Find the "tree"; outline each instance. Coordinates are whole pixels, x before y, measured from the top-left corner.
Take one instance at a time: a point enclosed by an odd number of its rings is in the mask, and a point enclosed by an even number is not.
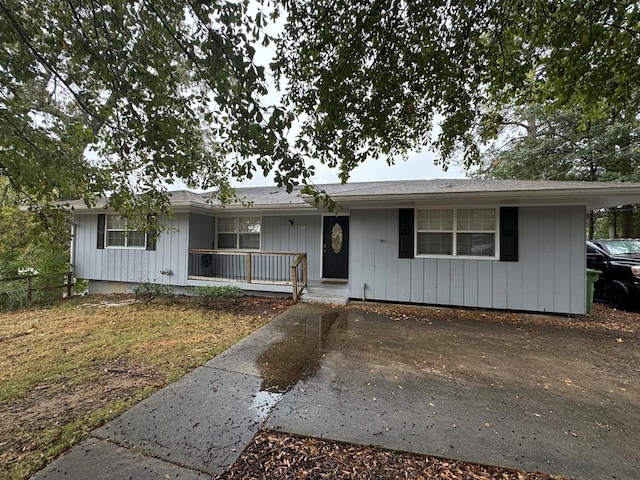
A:
[[[68,224],[62,216],[47,216],[40,218],[38,213],[19,209],[18,199],[12,192],[6,179],[0,178],[0,278],[12,278],[26,272],[53,273],[66,272],[69,268],[69,245],[70,235]]]
[[[607,118],[582,124],[583,115],[578,108],[557,111],[547,114],[540,104],[504,111],[500,139],[482,154],[482,161],[476,170],[475,175],[493,178],[507,178],[586,181],[640,181],[640,124],[637,119]]]
[[[590,121],[583,125],[583,114],[577,107],[569,110],[560,110],[547,114],[543,105],[530,105],[526,107],[504,110],[502,118],[501,138],[483,153],[481,162],[472,175],[490,178],[502,178],[589,181],[621,181],[640,182],[640,124],[636,118],[625,118],[617,116]],[[634,237],[633,218],[634,206],[627,205],[610,210],[613,230],[611,236]],[[593,213],[590,217],[589,237],[593,238],[595,226]],[[608,232],[601,232],[604,236],[609,236]]]
[[[36,206],[79,195],[90,205],[100,195],[109,193],[111,205],[125,212],[162,210],[166,206],[165,187],[179,178],[192,187],[217,188],[220,198],[229,195],[229,176],[249,177],[258,169],[268,171],[279,164],[276,180],[283,185],[308,172],[301,158],[290,151],[286,136],[291,120],[281,108],[264,106],[260,101],[267,92],[263,67],[254,64],[255,41],[270,42],[262,28],[266,19],[260,10],[250,16],[248,2],[225,1],[205,2],[125,1],[89,2],[70,0],[1,1],[0,9],[0,107],[0,169],[22,196]]]
[[[288,100],[307,116],[304,125],[313,150],[341,168],[344,180],[352,168],[372,156],[402,152],[428,141],[438,118],[440,131],[433,140],[445,165],[458,148],[462,150],[467,167],[477,161],[483,140],[494,138],[501,123],[500,113],[506,105],[544,104],[548,111],[579,107],[582,123],[608,116],[612,108],[625,117],[635,116],[637,107],[632,91],[640,79],[640,6],[635,2],[494,0],[473,2],[374,0],[284,0],[289,14],[279,52],[278,73],[289,81]]]
[[[313,157],[340,169],[344,181],[355,166],[369,158],[383,156],[390,161],[431,140],[445,165],[460,147],[468,166],[478,160],[480,143],[495,134],[503,105],[536,101],[551,109],[579,105],[583,124],[607,116],[612,108],[626,117],[634,107],[629,86],[640,83],[639,6],[634,2],[499,0],[456,2],[437,0],[274,0],[271,5],[243,0],[214,0],[175,2],[164,0],[0,0],[0,170],[27,199],[40,206],[68,196],[80,196],[92,204],[98,195],[109,194],[111,205],[126,213],[158,211],[166,207],[165,187],[178,178],[197,188],[216,188],[223,199],[230,195],[228,177],[242,178],[275,170],[275,182],[290,189],[298,182],[311,183]],[[272,70],[284,96],[281,103],[267,104],[269,71],[256,63],[256,48],[274,41],[264,27],[275,20],[283,25]],[[431,138],[437,118],[440,132]],[[301,126],[292,132],[294,120]],[[312,184],[305,192],[314,193]]]

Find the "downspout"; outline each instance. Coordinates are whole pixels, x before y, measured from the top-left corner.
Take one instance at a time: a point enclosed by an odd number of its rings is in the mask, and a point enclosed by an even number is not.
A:
[[[366,283],[363,282],[362,285],[362,301],[364,302],[366,299],[366,294],[365,296],[366,288]]]

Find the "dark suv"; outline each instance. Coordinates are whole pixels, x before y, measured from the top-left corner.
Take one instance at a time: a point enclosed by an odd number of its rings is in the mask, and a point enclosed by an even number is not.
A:
[[[607,240],[594,240],[586,242],[587,256],[587,267],[602,272],[594,287],[596,296],[603,297],[612,307],[620,309],[640,308],[640,240],[634,239],[609,239]]]

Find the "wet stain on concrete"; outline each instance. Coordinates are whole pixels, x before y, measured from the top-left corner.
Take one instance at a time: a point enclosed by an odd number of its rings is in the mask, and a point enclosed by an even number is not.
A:
[[[278,393],[285,393],[299,381],[313,376],[319,370],[323,351],[330,330],[338,315],[337,311],[319,315],[311,315],[305,318],[299,318],[284,327],[282,339],[273,343],[264,353],[257,358],[256,363],[263,379],[261,390],[265,392]]]

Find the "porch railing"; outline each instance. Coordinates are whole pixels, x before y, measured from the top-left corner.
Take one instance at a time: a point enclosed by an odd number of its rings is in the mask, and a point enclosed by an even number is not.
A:
[[[306,253],[289,252],[234,251],[199,249],[188,249],[188,274],[190,279],[228,281],[242,283],[289,285],[294,287],[294,300],[298,297],[306,285],[307,269],[307,262]]]
[[[307,258],[306,253],[301,253],[296,258],[291,267],[291,275],[293,291],[293,297],[294,303],[298,301],[302,292],[307,284]]]

